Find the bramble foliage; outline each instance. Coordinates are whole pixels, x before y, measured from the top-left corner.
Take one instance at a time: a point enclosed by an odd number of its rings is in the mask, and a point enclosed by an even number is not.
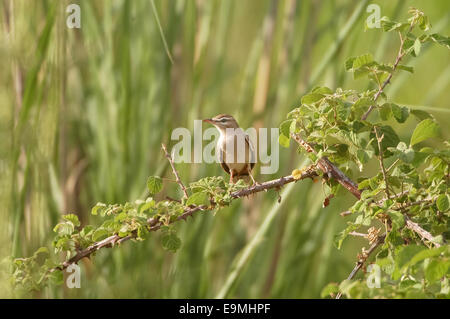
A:
[[[352,298],[381,297],[450,297],[448,277],[450,262],[450,248],[444,245],[444,238],[449,236],[449,193],[450,144],[446,141],[435,140],[435,148],[425,147],[421,143],[426,140],[439,137],[439,125],[430,114],[395,104],[382,91],[396,70],[412,72],[414,68],[398,63],[405,55],[419,56],[421,46],[428,42],[435,42],[450,48],[449,38],[436,34],[424,34],[430,27],[427,16],[415,9],[410,9],[411,17],[406,24],[382,19],[383,31],[398,31],[401,45],[395,64],[386,64],[375,61],[370,53],[350,58],[345,63],[345,68],[358,78],[366,75],[376,88],[362,92],[340,89],[334,91],[325,87],[317,87],[301,98],[301,106],[290,112],[287,120],[281,124],[281,144],[288,147],[291,134],[298,134],[317,151],[307,153],[313,162],[324,156],[340,166],[343,171],[350,174],[355,167],[361,172],[375,158],[380,162],[380,172],[373,176],[360,176],[358,180],[361,198],[349,209],[353,217],[346,229],[336,236],[335,243],[338,249],[350,233],[358,230],[368,233],[367,238],[372,245],[379,233],[384,232],[385,240],[374,261],[383,270],[382,289],[369,289],[364,281],[344,281],[340,284],[330,284],[322,291],[322,296],[334,295],[340,291]],[[409,140],[402,141],[393,127],[394,122],[402,124],[411,117],[418,122]],[[411,219],[434,236],[430,241],[425,240],[405,225],[405,217]],[[330,193],[336,195],[341,186],[331,179],[328,183]],[[369,108],[374,109],[366,119],[365,115]],[[412,32],[417,29],[423,34],[417,35]],[[390,163],[389,167],[384,167],[386,161]]]
[[[450,250],[445,241],[449,234],[450,197],[448,193],[450,158],[450,144],[434,138],[434,148],[424,147],[423,142],[439,136],[439,125],[432,115],[396,104],[385,95],[384,89],[396,71],[413,72],[413,68],[400,63],[404,56],[420,56],[421,46],[434,42],[450,49],[450,38],[435,34],[426,33],[431,27],[427,17],[417,9],[410,9],[411,17],[405,24],[383,18],[382,25],[385,32],[397,32],[400,37],[400,50],[394,64],[379,63],[369,54],[348,58],[344,67],[357,78],[367,76],[376,88],[361,92],[348,89],[318,87],[302,97],[300,106],[289,113],[286,120],[280,126],[280,144],[287,147],[292,134],[299,134],[316,151],[306,153],[315,164],[321,157],[327,157],[345,173],[351,175],[355,171],[364,174],[366,166],[377,160],[381,170],[373,176],[358,176],[361,197],[349,210],[353,219],[334,241],[339,249],[344,241],[353,231],[367,232],[367,239],[371,245],[382,238],[383,242],[373,261],[382,269],[381,289],[369,289],[364,280],[345,280],[339,284],[331,283],[323,289],[322,296],[334,295],[340,292],[351,298],[382,297],[450,297],[450,289],[448,277],[450,265]],[[248,186],[242,181],[230,185],[220,177],[207,177],[189,185],[190,197],[179,200],[164,199],[155,201],[155,195],[163,189],[161,177],[152,176],[146,183],[151,197],[130,203],[108,205],[100,202],[92,208],[92,214],[103,218],[102,225],[81,227],[76,214],[64,215],[62,221],[54,227],[53,252],[43,246],[29,258],[12,259],[12,284],[20,291],[40,290],[46,284],[61,284],[64,265],[55,261],[62,253],[67,263],[79,253],[104,241],[111,245],[120,244],[120,239],[145,240],[151,230],[161,230],[161,246],[170,251],[176,251],[182,244],[172,223],[187,217],[192,209],[216,209],[229,205],[233,199],[232,193]],[[418,122],[409,140],[401,140],[393,127],[411,120]],[[339,195],[342,188],[335,180],[326,178],[329,194]],[[415,223],[434,237],[427,239],[407,226],[407,221]],[[357,259],[367,260],[367,252],[363,250]],[[94,248],[90,256],[96,254]]]
[[[56,234],[52,243],[54,248],[53,254],[44,246],[35,252],[33,256],[26,258],[17,258],[12,261],[13,269],[12,283],[16,288],[18,293],[35,290],[39,290],[47,284],[62,284],[62,264],[52,261],[57,259],[56,254],[64,254],[66,263],[79,253],[100,242],[112,238],[108,243],[112,245],[118,244],[120,239],[129,238],[138,241],[145,240],[150,230],[161,230],[161,246],[168,251],[175,252],[181,247],[181,241],[172,224],[192,208],[202,206],[206,209],[218,208],[229,205],[232,200],[231,194],[248,186],[241,180],[234,184],[229,184],[221,177],[208,177],[190,184],[191,196],[180,201],[174,200],[164,200],[156,201],[153,196],[162,190],[162,179],[157,176],[150,176],[147,182],[148,191],[152,195],[145,200],[137,200],[133,203],[113,204],[97,203],[91,210],[92,215],[98,215],[104,219],[103,223],[96,227],[88,225],[81,228],[77,215],[72,214],[62,215],[63,220],[55,226],[53,230]],[[95,255],[95,248],[90,256]]]

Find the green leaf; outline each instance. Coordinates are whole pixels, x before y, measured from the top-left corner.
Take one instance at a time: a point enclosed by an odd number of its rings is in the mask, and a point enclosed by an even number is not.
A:
[[[64,219],[73,223],[73,225],[77,227],[78,226],[80,226],[80,222],[77,215],[73,214],[67,214],[62,216],[63,218]]]
[[[348,71],[352,69],[353,67],[353,63],[356,58],[355,57],[352,57],[348,58],[345,62],[345,70]]]
[[[284,136],[289,137],[290,135],[290,130],[291,124],[293,120],[286,120],[282,122],[280,126],[280,131]]]
[[[392,21],[390,21],[387,17],[383,17],[380,21],[381,21],[382,27],[384,32],[389,32],[398,30],[401,31],[405,29],[405,28],[409,26],[409,24]]]
[[[35,251],[33,255],[35,257],[37,257],[41,254],[47,255],[48,256],[49,255],[49,251],[47,247],[41,247]]]
[[[403,70],[411,73],[414,73],[414,69],[413,67],[399,64],[397,65],[397,69]]]
[[[370,158],[369,154],[364,150],[358,149],[357,152],[357,157],[361,164],[364,164],[368,162]]]
[[[350,224],[346,229],[342,231],[334,237],[334,244],[339,250],[341,247],[343,242],[350,232],[351,232],[359,228],[359,225],[354,224]]]
[[[353,59],[352,69],[356,69],[373,62],[373,58],[372,54],[368,53],[357,57]]]
[[[312,93],[325,94],[333,94],[333,92],[330,88],[326,87],[315,87],[312,91]]]
[[[410,147],[409,147],[403,142],[399,142],[399,143],[395,149],[393,148],[389,148],[389,150],[391,150],[396,154],[399,156],[400,160],[401,160],[406,163],[411,163],[413,162],[415,158],[415,154],[414,150]]]
[[[382,149],[384,150],[383,155],[386,158],[392,155],[393,154],[386,149],[389,147],[396,147],[400,141],[400,140],[398,136],[391,126],[380,126],[382,127],[377,127],[378,135],[383,137],[381,144]],[[372,130],[370,134],[370,138],[372,139],[372,143],[371,141],[372,146],[375,150],[377,156],[379,154],[378,145],[374,131]]]
[[[122,226],[119,231],[118,235],[121,237],[126,237],[129,233],[130,232],[130,228],[128,224],[126,224]]]
[[[428,281],[433,282],[439,280],[445,276],[448,272],[450,267],[450,262],[446,260],[438,260],[434,259],[429,262],[429,263],[426,268],[425,272],[425,276]]]
[[[393,228],[398,229],[402,228],[405,224],[405,220],[403,214],[397,211],[388,211],[387,213],[391,219]]]
[[[409,115],[409,109],[406,107],[401,107],[397,105],[392,103],[391,106],[392,112],[394,116],[395,119],[400,123],[404,123],[408,117]]]
[[[435,42],[450,49],[450,37],[443,36],[439,34],[435,33],[435,34],[430,35],[430,39]]]
[[[106,209],[107,205],[103,203],[99,202],[92,208],[91,213],[93,215],[98,215],[98,213],[102,214]]]
[[[193,193],[188,199],[186,203],[187,206],[192,205],[206,205],[209,203],[208,196],[205,192],[195,192],[197,193]]]
[[[63,284],[64,280],[63,272],[59,270],[56,270],[56,271],[49,273],[48,277],[51,284],[55,285],[59,285]]]
[[[446,212],[450,207],[449,195],[445,194],[441,194],[437,199],[436,202],[437,208],[442,212]]]
[[[415,116],[418,120],[424,120],[433,117],[427,112],[422,110],[412,109],[411,111],[410,109],[410,113]]]
[[[421,47],[421,43],[419,38],[416,38],[415,42],[414,43],[414,52],[417,57],[420,53]]]
[[[170,251],[175,252],[181,247],[181,241],[175,233],[176,232],[170,231],[168,231],[163,235],[161,239],[163,248]]]
[[[339,286],[335,283],[329,283],[327,286],[322,289],[321,294],[320,293],[321,298],[324,298],[336,295],[339,291]]]
[[[74,229],[74,225],[70,222],[61,222],[63,223],[59,223],[54,227],[53,231],[58,233],[61,236],[70,235],[73,233]]]
[[[408,245],[400,248],[395,259],[396,267],[396,269],[395,274],[393,279],[396,280],[400,277],[403,270],[407,268],[407,265],[414,256],[421,251],[426,249],[425,247],[414,245]]]
[[[109,233],[106,229],[102,228],[98,228],[98,229],[94,231],[92,238],[94,241],[98,241],[107,237]]]
[[[278,141],[280,145],[286,148],[289,148],[290,144],[290,138],[286,137],[286,136],[282,134],[280,135],[279,136]]]
[[[155,194],[161,191],[162,189],[162,179],[158,176],[150,176],[147,181],[147,185],[148,189],[151,194]]]
[[[385,103],[378,108],[380,116],[380,118],[384,121],[389,120],[392,116],[392,114],[391,103]]]
[[[440,130],[439,126],[434,120],[430,119],[426,119],[422,121],[416,126],[411,138],[410,145],[412,146],[425,140],[429,138],[437,137],[439,134],[439,130]]]
[[[419,252],[412,257],[408,263],[404,265],[404,267],[408,267],[416,264],[428,258],[430,258],[438,256],[448,248],[444,246],[441,247],[429,249],[425,249]]]
[[[301,103],[304,104],[311,104],[316,102],[322,99],[324,96],[323,94],[315,93],[311,93],[304,95],[301,99]]]

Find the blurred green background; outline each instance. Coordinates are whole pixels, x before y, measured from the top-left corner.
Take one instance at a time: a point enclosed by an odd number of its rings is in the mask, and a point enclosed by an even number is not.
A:
[[[365,30],[366,8],[369,3],[380,4],[381,14],[395,20],[406,19],[408,6],[418,7],[430,17],[435,32],[449,34],[450,2],[446,0],[422,1],[399,1],[227,0],[128,1],[122,0],[98,1],[3,0],[0,4],[1,15],[0,50],[0,197],[1,205],[0,256],[29,256],[38,247],[51,245],[52,229],[63,213],[77,213],[83,225],[100,223],[100,217],[90,215],[90,208],[97,202],[113,203],[145,198],[147,176],[158,174],[172,179],[171,171],[160,149],[162,141],[171,147],[170,134],[174,127],[193,129],[193,121],[223,113],[233,114],[242,127],[277,127],[289,111],[299,104],[301,96],[315,85],[365,90],[369,84],[364,80],[355,81],[343,68],[346,57],[372,52],[376,60],[392,63],[398,50],[398,36],[375,29]],[[208,211],[176,226],[183,246],[174,254],[163,250],[156,232],[143,243],[127,242],[119,248],[101,250],[92,261],[83,260],[81,288],[49,287],[31,297],[50,298],[199,298],[228,297],[251,298],[317,298],[325,284],[344,280],[353,267],[357,253],[365,243],[362,239],[347,240],[340,251],[333,246],[333,236],[345,227],[346,220],[338,215],[355,200],[349,195],[334,199],[327,208],[322,208],[323,192],[321,184],[304,181],[283,189],[281,205],[277,203],[278,194],[272,191],[241,200],[214,215]],[[429,110],[440,122],[444,138],[449,138],[450,58],[445,49],[434,46],[423,48],[419,58],[404,62],[415,67],[415,73],[395,74],[386,94],[396,103]],[[256,174],[258,180],[263,181],[289,174],[295,168],[306,163],[291,144],[290,149],[280,148],[280,170],[272,176]],[[218,164],[177,164],[180,174],[186,184],[206,176],[224,175]],[[81,29],[66,28],[66,6],[77,2],[81,8]],[[397,127],[402,138],[409,136],[416,122],[409,121]],[[182,196],[176,185],[166,182],[162,196]],[[6,278],[2,278],[0,296],[11,297]]]

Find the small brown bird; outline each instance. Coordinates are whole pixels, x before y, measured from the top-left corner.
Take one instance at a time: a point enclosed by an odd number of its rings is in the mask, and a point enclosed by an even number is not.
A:
[[[255,185],[256,182],[251,173],[252,170],[256,162],[256,155],[252,144],[248,136],[239,126],[236,120],[230,115],[224,114],[220,114],[210,119],[205,119],[202,121],[210,123],[218,129],[220,133],[220,137],[217,143],[216,152],[217,156],[222,168],[230,175],[230,183],[233,183],[235,177],[239,179],[245,176],[250,176]]]

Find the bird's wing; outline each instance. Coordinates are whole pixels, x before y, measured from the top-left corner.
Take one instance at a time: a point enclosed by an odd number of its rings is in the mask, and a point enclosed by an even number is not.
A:
[[[219,152],[219,161],[221,166],[226,173],[230,174],[230,170],[226,163],[225,164],[224,157],[224,153],[222,149],[220,149]]]
[[[256,156],[253,145],[248,135],[246,133],[245,135],[245,140],[248,146],[249,146],[250,164],[250,169],[252,170],[256,163]]]

